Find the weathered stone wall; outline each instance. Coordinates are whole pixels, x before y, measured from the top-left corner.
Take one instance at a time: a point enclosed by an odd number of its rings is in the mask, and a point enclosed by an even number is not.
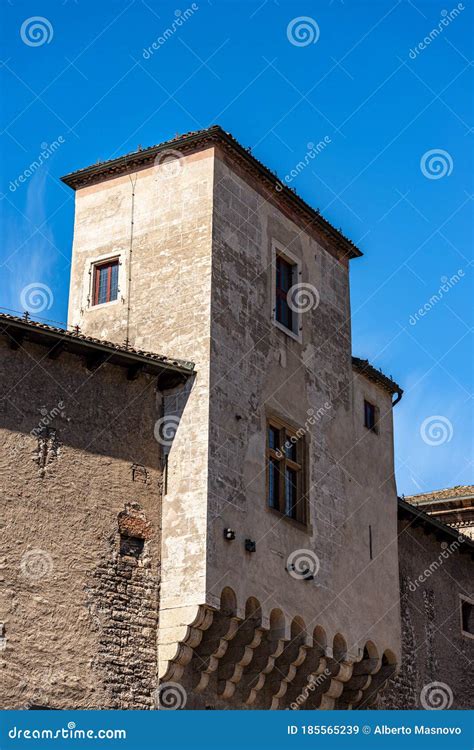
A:
[[[210,331],[213,150],[209,150],[163,163],[77,191],[69,316],[70,325],[79,324],[84,333],[122,343],[127,334],[127,308],[130,303],[129,338],[132,346],[196,362],[196,377],[186,390],[167,397],[162,414],[165,449],[168,456],[163,517],[161,649],[164,659],[168,657],[167,642],[174,642],[175,624],[190,622],[193,618],[186,608],[204,602],[206,597],[206,544]],[[119,297],[118,302],[90,307],[91,265],[97,260],[115,255],[120,256]],[[172,440],[165,440],[175,426],[177,432]]]
[[[198,605],[218,606],[222,589],[227,585],[237,592],[237,614],[244,615],[247,597],[256,596],[262,605],[263,625],[267,628],[271,611],[278,607],[289,614],[285,627],[289,635],[291,619],[300,614],[310,631],[317,623],[326,629],[330,650],[336,633],[343,633],[352,657],[360,657],[367,639],[376,641],[378,649],[399,652],[398,593],[396,542],[367,574],[368,526],[371,522],[380,551],[387,548],[396,520],[394,480],[384,481],[393,468],[391,414],[375,452],[384,461],[377,467],[365,456],[366,473],[360,471],[361,450],[355,449],[355,428],[363,413],[356,414],[351,357],[348,262],[337,260],[327,249],[266,200],[246,176],[238,174],[213,147],[178,159],[170,169],[163,163],[77,191],[69,324],[79,324],[85,333],[120,342],[127,336],[134,346],[195,361],[197,374],[193,383],[164,400],[162,416],[178,425],[174,439],[165,448],[168,464],[164,497],[160,637],[159,658],[163,668],[176,653],[176,642],[188,635],[187,625],[200,618]],[[310,529],[304,529],[274,515],[265,505],[265,424],[267,409],[306,429],[310,455]],[[302,316],[301,341],[287,336],[272,324],[271,257],[273,240],[290,250],[301,261],[302,281],[314,284],[320,295],[320,305]],[[118,254],[120,258],[119,301],[94,308],[90,304],[92,263]],[[285,570],[289,553],[308,548],[320,559],[320,570],[314,582],[295,581]],[[235,528],[238,537],[232,544],[222,539],[224,526]],[[256,554],[243,551],[245,538],[257,541]],[[376,397],[390,411],[390,396],[381,390]],[[380,593],[376,601],[370,595],[371,585]],[[382,574],[382,565],[390,568],[388,575]]]
[[[48,358],[46,347],[26,343],[17,350],[10,349],[7,338],[0,338],[0,520],[2,547],[0,554],[0,621],[3,625],[0,656],[0,708],[20,708],[34,704],[60,708],[151,708],[156,679],[156,649],[160,562],[161,452],[153,433],[161,402],[153,377],[143,374],[132,382],[127,380],[126,370],[106,363],[92,374],[81,357],[64,353],[56,360]]]
[[[402,660],[399,675],[390,682],[378,701],[378,707],[393,709],[422,709],[428,706],[458,709],[472,709],[474,705],[472,692],[474,653],[474,638],[463,634],[461,630],[460,595],[473,599],[472,587],[474,576],[474,567],[471,555],[460,552],[464,543],[460,541],[441,541],[432,533],[425,533],[424,526],[412,527],[408,521],[402,520],[399,524],[400,577],[401,593],[402,641]],[[432,686],[432,683],[443,683],[443,686]]]
[[[353,401],[352,405],[353,439],[351,447],[344,460],[348,472],[352,504],[351,511],[345,522],[347,538],[357,548],[354,573],[350,580],[354,590],[354,604],[358,600],[360,609],[366,613],[365,621],[361,633],[365,630],[367,637],[384,643],[384,648],[394,651],[399,664],[400,650],[400,620],[397,521],[397,495],[394,471],[393,411],[391,394],[361,375],[354,372]],[[364,399],[374,404],[378,411],[377,433],[366,428],[364,422]]]
[[[273,608],[302,617],[310,633],[317,623],[325,629],[330,647],[335,634],[342,633],[352,656],[360,656],[366,640],[374,641],[381,654],[386,648],[399,654],[399,628],[396,529],[396,495],[393,477],[393,451],[390,395],[378,387],[354,382],[352,370],[348,267],[266,200],[243,175],[238,175],[221,153],[215,161],[213,244],[212,345],[211,372],[208,579],[208,602],[218,597],[224,584],[235,590],[240,608],[251,595],[260,600],[265,624]],[[300,528],[267,508],[265,467],[266,417],[270,411],[305,429],[310,458],[310,529]],[[272,242],[277,242],[301,262],[299,282],[317,288],[320,303],[301,315],[300,341],[285,334],[272,323]],[[297,581],[285,570],[289,554],[307,548],[319,558],[320,568],[314,582]],[[362,388],[369,391],[385,416],[380,435],[364,435]],[[373,530],[377,555],[372,564],[369,556],[369,523]],[[237,540],[228,543],[223,537],[223,527],[235,528]],[[244,552],[244,539],[256,540],[256,553]]]

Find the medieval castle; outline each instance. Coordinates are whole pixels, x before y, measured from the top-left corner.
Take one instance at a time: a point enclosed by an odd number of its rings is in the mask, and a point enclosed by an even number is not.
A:
[[[446,684],[446,706],[469,707],[469,666],[473,658],[472,540],[416,504],[396,498],[392,412],[403,390],[366,360],[352,356],[348,264],[362,252],[220,127],[216,126],[68,174],[62,181],[76,192],[76,208],[67,330],[22,317],[0,315],[0,449],[2,549],[0,555],[0,708],[261,709],[424,708],[431,683]]]

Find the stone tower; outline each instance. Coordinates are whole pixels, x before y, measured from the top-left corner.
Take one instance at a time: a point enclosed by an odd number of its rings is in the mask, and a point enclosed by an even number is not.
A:
[[[195,378],[164,393],[155,433],[165,472],[161,502],[161,587],[159,597],[158,667],[161,684],[179,684],[187,694],[187,706],[282,708],[294,703],[307,707],[345,707],[367,703],[399,661],[400,641],[396,490],[393,471],[392,395],[402,393],[395,383],[351,353],[349,261],[361,255],[356,247],[218,126],[69,174],[63,181],[77,192],[68,324],[78,325],[85,335],[195,363]],[[322,676],[316,689],[307,691],[317,675]]]

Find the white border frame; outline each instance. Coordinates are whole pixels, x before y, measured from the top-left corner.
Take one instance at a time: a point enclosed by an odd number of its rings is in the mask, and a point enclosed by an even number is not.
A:
[[[297,280],[293,279],[293,284],[300,283],[302,274],[301,268],[302,264],[300,259],[276,240],[272,238],[271,254],[272,252],[271,263],[271,317],[273,325],[288,336],[298,342],[302,344],[302,316],[300,312],[294,312],[294,318],[296,322],[296,331],[290,330],[276,320],[276,259],[279,255],[296,267],[296,272]]]

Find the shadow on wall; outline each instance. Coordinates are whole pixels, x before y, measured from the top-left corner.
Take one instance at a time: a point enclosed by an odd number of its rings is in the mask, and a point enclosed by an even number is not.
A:
[[[13,350],[0,338],[0,430],[6,431],[2,452],[8,457],[9,465],[30,455],[37,463],[40,476],[44,476],[48,469],[67,447],[89,454],[123,460],[130,463],[135,479],[145,481],[148,470],[161,470],[163,459],[167,454],[186,404],[191,385],[179,386],[170,391],[159,391],[157,377],[143,373],[133,380],[128,379],[126,370],[105,362],[93,371],[87,368],[84,358],[65,353],[56,359],[49,357],[47,349],[30,343]],[[168,414],[166,403],[172,404],[172,411]],[[17,439],[18,432],[24,436],[22,440]]]

